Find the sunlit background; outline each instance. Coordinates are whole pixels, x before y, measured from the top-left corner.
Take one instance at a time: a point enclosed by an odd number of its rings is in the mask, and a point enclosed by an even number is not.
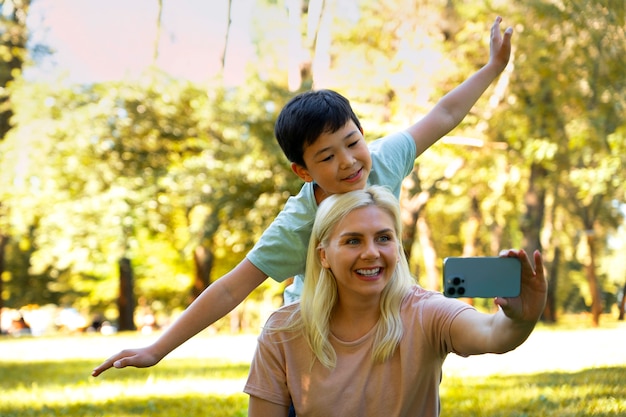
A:
[[[259,329],[268,314],[282,303],[284,284],[269,279],[238,307],[149,370],[126,369],[91,379],[91,369],[118,349],[149,344],[202,290],[237,265],[300,184],[274,140],[273,129],[277,113],[294,94],[311,89],[332,88],[349,98],[370,141],[408,126],[432,109],[440,98],[489,61],[489,30],[497,15],[514,30],[511,61],[458,127],[418,158],[413,172],[403,183],[404,248],[421,286],[440,291],[442,259],[448,256],[490,256],[511,247],[542,251],[550,284],[548,304],[538,328],[524,345],[508,355],[448,359],[442,384],[443,414],[450,416],[575,415],[617,416],[626,414],[624,309],[626,286],[626,70],[626,3],[622,0],[492,0],[0,0],[0,415],[245,416],[248,398],[240,392]],[[483,311],[493,309],[491,300],[467,300]]]
[[[176,77],[198,82],[205,82],[219,71],[227,25],[228,1],[205,1],[199,0],[163,1],[161,27],[158,39],[158,56],[154,59],[159,3],[155,0],[142,0],[132,1],[114,0],[105,2],[70,0],[37,0],[32,3],[28,19],[31,36],[30,42],[48,45],[55,53],[44,58],[33,67],[25,70],[25,76],[30,79],[52,81],[65,76],[71,83],[88,83],[141,77],[153,64]],[[227,60],[235,62],[229,83],[243,82],[243,74],[239,71],[253,56],[250,26],[254,1],[240,1],[233,3],[230,42],[233,48]]]
[[[512,58],[507,68],[456,129],[420,157],[403,190],[402,203],[406,218],[404,244],[416,276],[424,287],[440,290],[442,259],[447,256],[487,256],[511,246],[543,251],[552,288],[544,320],[557,323],[561,314],[587,314],[596,327],[603,315],[623,316],[626,273],[624,213],[624,137],[626,116],[624,6],[623,2],[519,2],[383,1],[272,1],[38,0],[2,2],[2,110],[6,120],[0,143],[0,203],[2,331],[6,332],[22,317],[31,321],[31,333],[100,331],[109,334],[121,329],[158,330],[166,326],[203,289],[238,263],[300,184],[273,140],[273,122],[285,102],[297,92],[313,88],[334,88],[349,98],[362,121],[368,141],[410,125],[431,109],[439,99],[489,60],[489,29],[498,14],[514,29]],[[256,330],[268,312],[280,304],[284,285],[269,280],[235,311],[215,325],[213,331]],[[491,308],[489,301],[476,301],[478,308]]]

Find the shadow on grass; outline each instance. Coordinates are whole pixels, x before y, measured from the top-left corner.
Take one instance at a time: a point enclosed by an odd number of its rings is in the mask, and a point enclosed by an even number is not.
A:
[[[572,372],[550,372],[526,375],[516,375],[463,378],[458,377],[444,378],[441,387],[443,415],[451,417],[517,417],[540,416],[579,417],[587,416],[602,417],[616,417],[626,415],[626,367],[605,367]]]

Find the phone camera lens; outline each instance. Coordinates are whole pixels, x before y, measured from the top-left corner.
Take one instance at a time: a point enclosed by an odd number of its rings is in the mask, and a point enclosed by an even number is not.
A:
[[[461,278],[457,277],[454,277],[452,280],[452,284],[456,286],[459,286],[457,285],[461,284]]]
[[[458,294],[460,295],[464,295],[465,293],[465,289],[464,287],[460,287],[456,290],[458,290]]]
[[[457,290],[453,287],[449,287],[448,290],[448,294],[452,296],[453,295],[455,295],[456,291]]]

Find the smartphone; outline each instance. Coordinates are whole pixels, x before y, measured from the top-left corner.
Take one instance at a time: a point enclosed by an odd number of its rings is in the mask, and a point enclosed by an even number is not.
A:
[[[482,298],[505,297],[516,297],[520,295],[521,287],[521,264],[518,258],[498,257],[446,257],[443,262],[443,281],[444,295],[453,298]]]

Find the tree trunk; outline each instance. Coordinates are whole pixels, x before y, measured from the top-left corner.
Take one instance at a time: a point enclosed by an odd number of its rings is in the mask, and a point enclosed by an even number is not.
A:
[[[416,226],[419,216],[420,211],[430,196],[422,194],[420,181],[418,173],[419,166],[416,166],[410,175],[403,182],[400,196],[401,216],[403,230],[402,241],[403,249],[406,257],[409,261],[412,256],[412,249],[416,236]],[[417,271],[412,271],[417,275]]]
[[[470,214],[465,225],[464,236],[464,243],[462,257],[470,257],[477,256],[477,249],[476,251],[479,227],[481,222],[481,217],[478,199],[476,198],[475,194],[472,190],[471,193]],[[462,298],[462,300],[468,304],[474,305],[476,301],[472,298]]]
[[[402,243],[404,252],[407,260],[410,260],[412,256],[412,248],[415,241],[416,235],[416,226],[419,216],[419,210],[413,210],[405,205],[403,203],[401,215],[403,227],[402,236]],[[414,271],[415,274],[418,271]]]
[[[543,179],[547,174],[547,170],[543,167],[537,164],[532,164],[531,169],[529,183],[524,199],[526,208],[526,212],[521,224],[521,230],[523,234],[523,248],[531,258],[535,250],[543,251],[541,240],[541,233],[544,223],[547,191]],[[548,299],[556,300],[554,292],[556,289],[556,280],[548,288]],[[548,270],[544,269],[544,273],[549,283],[553,280]],[[553,305],[551,307],[553,311],[557,307]]]
[[[419,216],[417,222],[418,237],[422,251],[422,255],[425,269],[427,288],[436,291],[440,291],[441,287],[441,277],[439,269],[437,265],[437,254],[432,237],[432,233],[427,221],[423,216]]]
[[[494,222],[490,228],[490,234],[491,238],[489,246],[490,248],[490,252],[495,255],[499,254],[502,249],[502,240],[504,227],[496,222]]]
[[[2,8],[4,2],[0,3],[0,7],[4,13],[3,35],[0,39],[0,46],[5,53],[1,60],[0,81],[0,140],[3,140],[12,127],[12,119],[13,113],[10,101],[9,90],[5,88],[12,83],[16,76],[21,73],[27,51],[29,35],[27,24],[27,18],[31,1],[25,0],[18,2],[13,2],[11,7]],[[2,309],[4,305],[2,296],[3,290],[2,274],[5,269],[5,250],[9,237],[0,232],[0,320]],[[0,321],[0,334],[2,333],[1,320]]]
[[[530,255],[536,250],[542,250],[540,235],[541,230],[543,226],[543,222],[545,213],[545,206],[546,192],[545,187],[541,184],[542,180],[547,174],[546,169],[534,163],[531,168],[531,173],[528,188],[525,197],[526,212],[522,224],[522,230],[524,239],[523,246],[526,252]]]
[[[465,226],[464,235],[464,244],[462,257],[470,257],[478,255],[476,249],[478,232],[481,221],[481,218],[478,200],[474,192],[472,192],[470,213]]]
[[[194,251],[193,258],[194,256],[195,272],[191,293],[192,299],[197,298],[210,284],[210,277],[214,259],[213,253],[205,246],[199,245]]]
[[[624,321],[626,302],[626,280],[622,289],[622,296],[621,301],[619,307],[619,313],[618,320],[620,321]]]
[[[226,57],[228,52],[230,32],[231,32],[232,20],[232,0],[228,0],[228,5],[227,24],[224,42],[224,46],[222,55],[221,60],[221,70],[222,76],[225,69],[226,61]]]
[[[288,15],[289,26],[288,47],[288,85],[289,91],[295,92],[301,87],[303,76],[302,72],[304,65],[308,62],[302,42],[301,26],[302,12],[302,0],[287,0],[286,4]]]
[[[558,282],[558,271],[561,254],[561,249],[557,246],[554,252],[554,256],[547,275],[551,277],[548,281],[548,291],[546,303],[542,317],[542,321],[549,323],[556,323],[557,319],[556,308],[556,299],[555,295]]]
[[[412,249],[416,235],[422,247],[422,254],[425,267],[426,281],[429,289],[440,290],[441,286],[441,280],[440,271],[437,265],[437,255],[428,223],[422,214],[430,197],[437,192],[440,183],[449,179],[462,167],[464,161],[459,159],[446,170],[443,176],[434,181],[428,189],[422,189],[419,173],[419,165],[416,165],[413,171],[403,182],[400,198],[402,223],[403,228],[402,245],[406,256],[410,261],[412,254]],[[413,272],[419,279],[420,275],[417,271]]]
[[[26,22],[27,16],[29,12],[30,0],[18,2],[12,2],[14,7],[5,10],[12,10],[3,17],[8,22],[3,25],[4,32],[0,44],[3,51],[7,51],[1,62],[2,69],[0,73],[0,139],[3,139],[12,126],[11,122],[13,113],[10,103],[9,91],[5,89],[16,77],[21,72],[26,54],[26,47],[28,40],[28,30]],[[5,8],[0,5],[4,12]]]
[[[132,265],[129,259],[124,257],[119,260],[119,284],[120,282],[118,301],[118,310],[119,314],[118,325],[120,331],[131,330],[137,330],[134,321],[135,300],[134,293],[134,281]]]
[[[0,334],[2,334],[3,330],[1,326],[2,321],[1,318],[2,311],[4,307],[4,301],[2,295],[4,290],[2,276],[5,270],[5,247],[8,242],[8,238],[5,234],[0,234]]]
[[[595,258],[596,254],[595,247],[595,236],[593,230],[588,230],[586,234],[586,238],[588,249],[588,262],[586,265],[586,274],[592,299],[591,311],[592,315],[592,323],[594,327],[599,327],[600,318],[602,311],[602,302],[599,285],[596,273],[596,265]]]
[[[157,0],[158,8],[156,26],[156,32],[154,44],[153,57],[153,65],[156,69],[159,52],[159,48],[161,35],[162,25],[163,0]]]
[[[314,52],[311,67],[313,82],[313,89],[329,88],[330,84],[330,68],[331,60],[330,56],[331,38],[331,26],[333,19],[333,3],[322,0],[318,0],[309,2],[309,17],[310,21],[309,28],[316,24],[314,40]],[[314,7],[319,10],[319,17],[317,21],[314,19],[318,16],[312,13]]]

